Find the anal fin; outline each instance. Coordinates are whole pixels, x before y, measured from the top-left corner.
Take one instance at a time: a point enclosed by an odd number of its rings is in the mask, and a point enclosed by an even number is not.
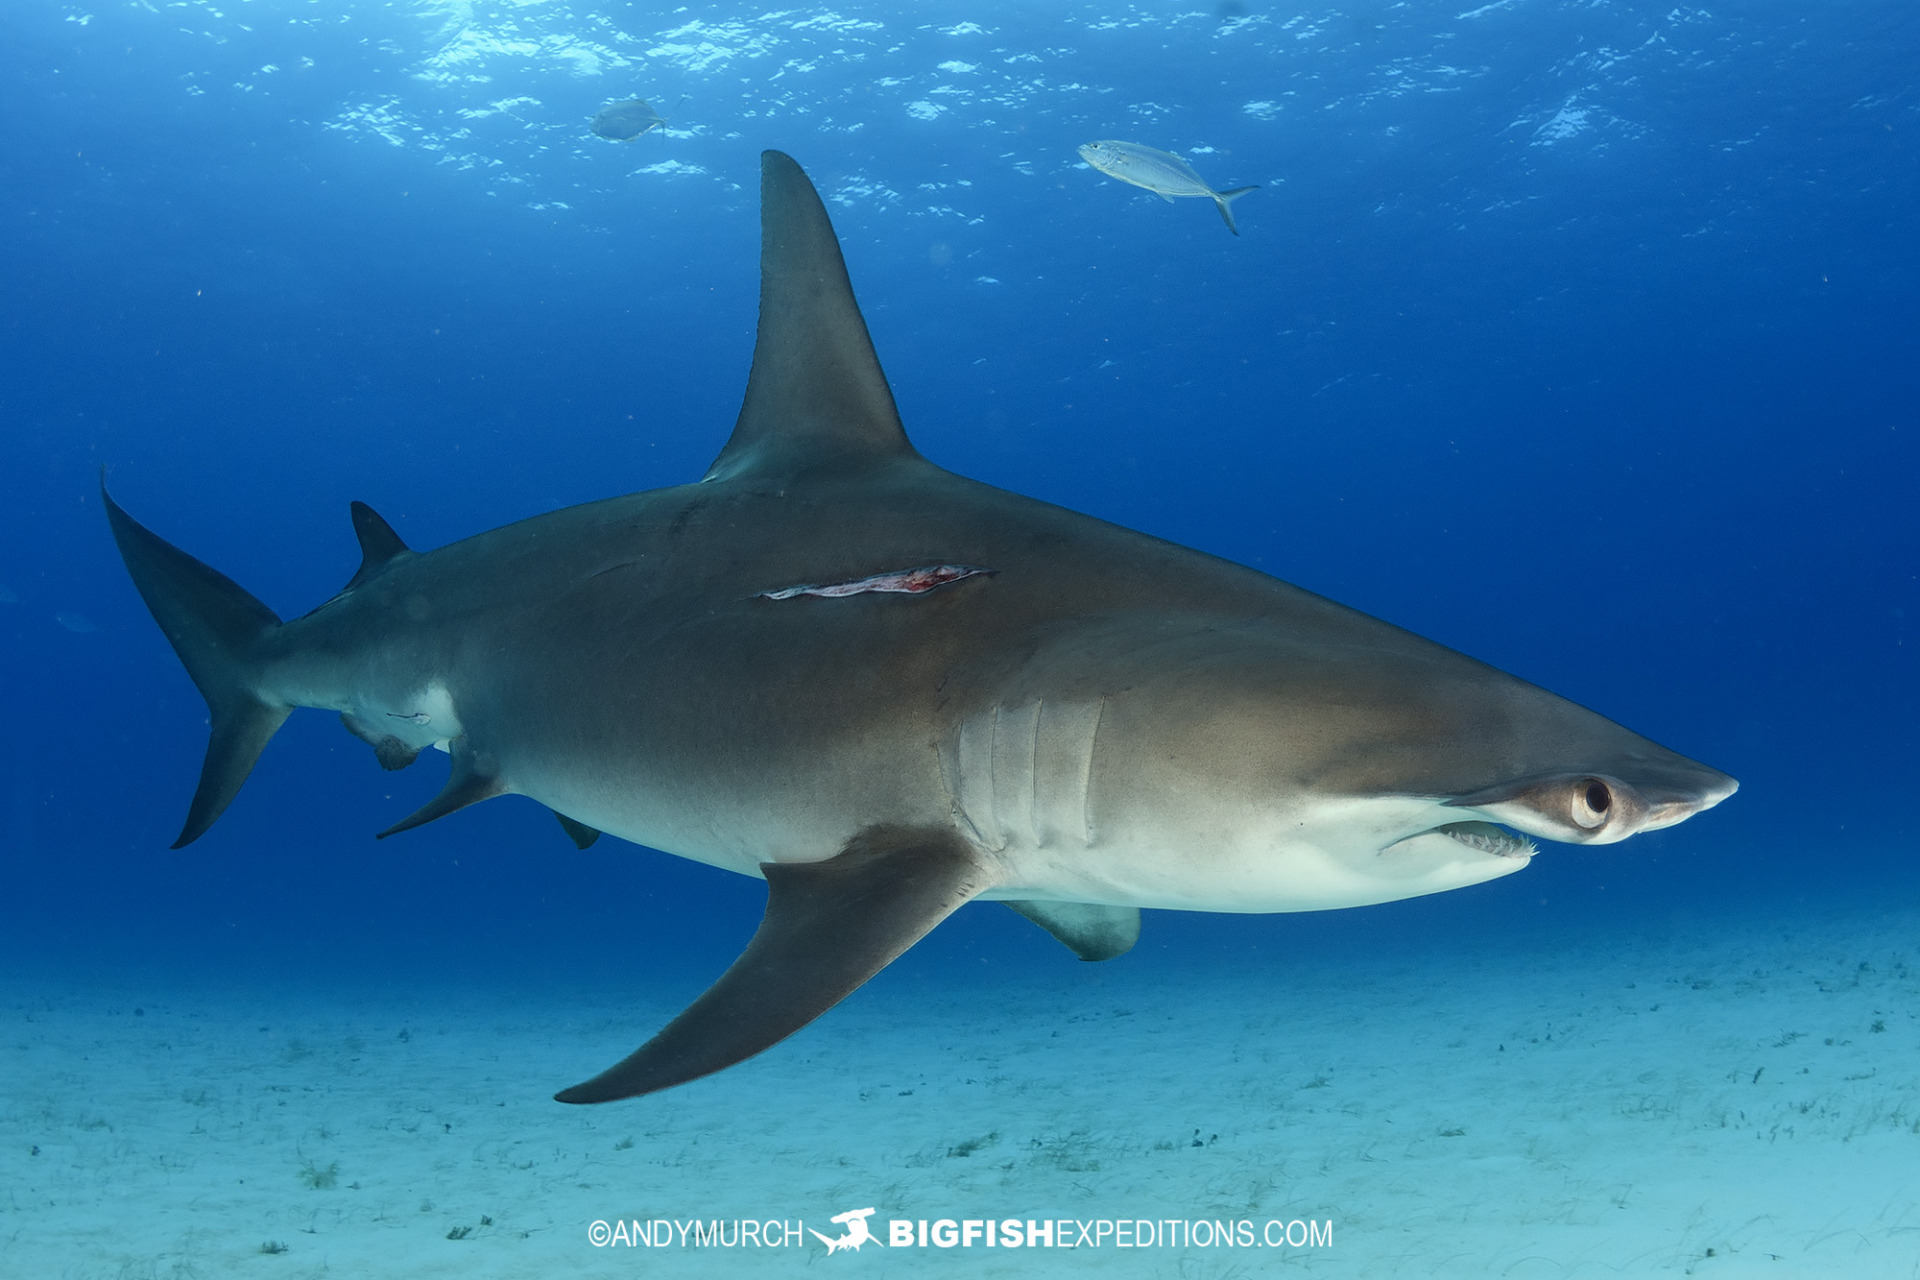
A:
[[[1084,961],[1100,961],[1115,958],[1132,949],[1141,934],[1141,920],[1139,908],[1073,902],[1010,900],[1005,905],[1044,928]]]
[[[413,814],[376,835],[382,839],[417,827],[468,806],[506,793],[508,789],[501,780],[491,758],[472,751],[460,739],[451,744],[452,772],[447,783],[437,795]]]
[[[762,864],[769,888],[766,916],[744,952],[717,982],[649,1042],[606,1072],[555,1095],[563,1103],[596,1103],[648,1094],[713,1073],[762,1051],[814,1020],[897,958],[948,915],[989,886],[989,876],[965,841],[952,831],[878,825],[859,834],[836,857],[809,864]]]
[[[575,820],[555,810],[554,815],[565,832],[579,850],[585,850],[595,843],[602,833],[597,829]]]

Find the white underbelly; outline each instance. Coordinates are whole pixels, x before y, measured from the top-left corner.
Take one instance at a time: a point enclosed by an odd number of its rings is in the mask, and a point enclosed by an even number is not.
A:
[[[1208,813],[1202,797],[1165,823],[1094,824],[1090,840],[1010,841],[996,852],[1008,880],[988,897],[1037,898],[1153,908],[1242,913],[1311,911],[1370,905],[1456,889],[1508,875],[1528,864],[1524,854],[1490,852],[1432,829],[1473,816],[1418,798],[1355,799],[1298,797],[1257,814]]]

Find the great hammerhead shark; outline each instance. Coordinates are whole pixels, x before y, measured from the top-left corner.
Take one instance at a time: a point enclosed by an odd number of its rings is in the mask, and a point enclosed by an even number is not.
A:
[[[1251,569],[955,475],[922,458],[905,436],[822,202],[793,159],[764,153],[762,279],[757,340],[743,406],[729,441],[701,482],[572,507],[419,553],[365,504],[351,509],[364,560],[342,593],[286,623],[234,582],[154,535],[106,497],[113,533],[135,584],[210,706],[211,742],[177,848],[200,837],[232,801],[271,736],[295,707],[330,708],[393,770],[433,745],[452,756],[446,788],[386,836],[509,792],[549,805],[582,848],[602,832],[768,881],[767,912],[743,955],[700,998],[628,1058],[556,1098],[582,1104],[642,1095],[720,1070],[771,1046],[831,1008],[970,899],[1004,899],[1089,960],[1120,955],[1138,938],[1140,907],[1235,912],[1303,911],[1379,903],[1480,883],[1525,867],[1539,839],[1597,845],[1677,823],[1734,793],[1736,781],[1520,679]]]

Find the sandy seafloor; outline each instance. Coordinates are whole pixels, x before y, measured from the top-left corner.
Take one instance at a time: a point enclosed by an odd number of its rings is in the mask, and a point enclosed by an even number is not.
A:
[[[669,1016],[685,993],[316,990],[17,975],[6,979],[0,1077],[0,1275],[11,1277],[780,1275],[811,1267],[896,1274],[1220,1277],[1288,1272],[1362,1276],[1913,1276],[1920,1268],[1920,915],[1902,910],[1689,926],[1454,953],[1416,948],[1224,970],[1082,965],[876,982],[788,1044],[720,1076],[653,1098],[589,1109],[559,1106],[547,1094],[613,1062]],[[593,1248],[587,1234],[595,1218],[799,1218],[830,1232],[832,1213],[873,1205],[877,1217],[1331,1218],[1334,1247],[1316,1250],[865,1250],[829,1258],[821,1245],[756,1250]]]

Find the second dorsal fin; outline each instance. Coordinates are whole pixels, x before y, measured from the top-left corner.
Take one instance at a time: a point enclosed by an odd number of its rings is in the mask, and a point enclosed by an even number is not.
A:
[[[747,391],[734,431],[706,478],[717,481],[750,469],[801,470],[826,463],[913,454],[851,288],[840,248],[821,199],[799,164],[781,152],[762,153],[762,241],[760,306],[756,343]]]
[[[350,508],[352,523],[363,554],[362,564],[346,587],[350,590],[360,585],[398,557],[410,554],[410,550],[387,521],[365,503],[353,501]]]

